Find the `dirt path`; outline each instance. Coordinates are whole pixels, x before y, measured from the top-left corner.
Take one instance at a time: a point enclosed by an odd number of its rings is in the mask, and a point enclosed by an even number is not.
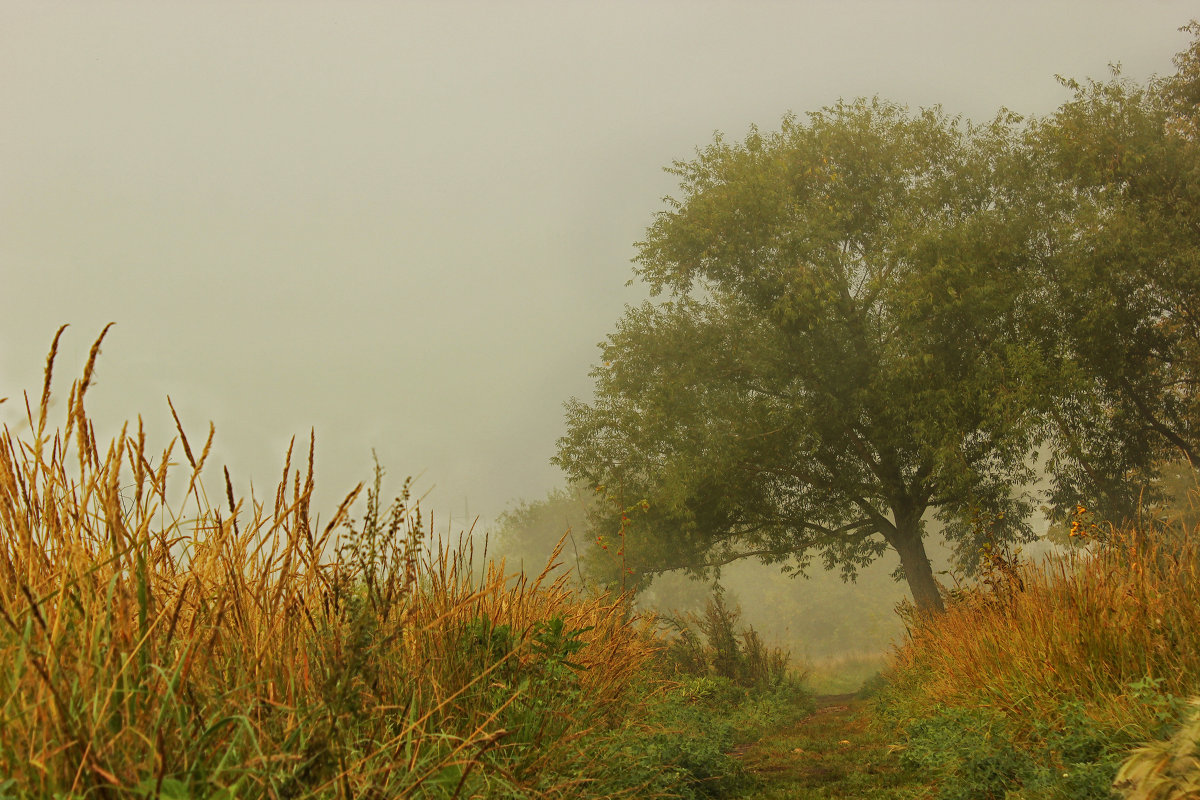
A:
[[[748,769],[760,779],[760,786],[745,796],[770,800],[806,800],[820,798],[878,798],[882,800],[914,800],[934,797],[933,789],[918,776],[901,768],[897,755],[889,750],[888,742],[868,726],[868,713],[863,702],[852,695],[826,695],[816,697],[816,711],[797,722],[764,736],[759,742],[741,749],[737,754]]]

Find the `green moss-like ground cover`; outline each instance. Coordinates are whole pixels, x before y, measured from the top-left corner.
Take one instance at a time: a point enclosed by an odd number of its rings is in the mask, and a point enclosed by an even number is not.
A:
[[[739,748],[737,754],[749,772],[758,778],[757,786],[743,796],[773,800],[806,800],[871,797],[880,800],[914,800],[933,797],[936,789],[926,777],[901,766],[898,754],[892,751],[884,734],[869,726],[869,713],[864,701],[852,695],[826,695],[816,698],[817,708],[812,714],[768,733],[753,744]]]

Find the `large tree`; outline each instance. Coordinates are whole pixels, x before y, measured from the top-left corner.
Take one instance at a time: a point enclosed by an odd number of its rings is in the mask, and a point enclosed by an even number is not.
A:
[[[1057,380],[1045,390],[1048,441],[1055,442],[1053,506],[1063,515],[1080,502],[1117,524],[1131,520],[1154,487],[1156,467],[1163,459],[1181,456],[1200,465],[1200,73],[1200,27],[1192,23],[1192,45],[1176,57],[1176,74],[1137,85],[1116,72],[1108,81],[1065,81],[1075,95],[1055,113],[1032,126],[1030,155],[1040,160],[1029,189],[1045,219],[1052,253],[1039,280],[1028,285],[1041,287],[1048,313],[1039,335]]]
[[[602,486],[620,509],[648,500],[648,512],[625,514],[625,555],[636,571],[707,567],[749,556],[803,568],[816,556],[849,576],[890,548],[896,552],[918,609],[941,609],[942,603],[924,542],[933,517],[968,564],[986,541],[998,544],[1029,536],[1027,499],[1013,488],[1029,479],[1033,431],[1023,377],[1032,369],[1024,346],[1011,335],[1022,325],[1022,282],[1040,254],[1029,251],[1037,223],[1020,197],[1021,160],[1013,156],[1016,120],[1005,114],[988,125],[972,126],[933,109],[914,113],[886,102],[863,100],[784,120],[778,132],[751,131],[740,143],[718,137],[693,160],[674,164],[681,191],[657,217],[639,246],[636,271],[656,299],[628,310],[601,348],[593,402],[571,400],[556,460],[573,478]]]

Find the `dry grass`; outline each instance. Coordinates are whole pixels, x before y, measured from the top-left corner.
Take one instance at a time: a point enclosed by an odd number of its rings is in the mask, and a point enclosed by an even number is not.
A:
[[[954,592],[944,616],[910,623],[910,640],[893,657],[891,677],[916,714],[938,706],[994,708],[1016,719],[1051,719],[1064,702],[1080,700],[1096,723],[1108,730],[1145,733],[1154,729],[1161,709],[1149,696],[1180,698],[1200,693],[1200,605],[1194,601],[1200,588],[1200,531],[1179,525],[1156,525],[1145,529],[1112,533],[1081,552],[1035,564],[1020,564],[993,554],[982,587]]]
[[[364,487],[354,489],[326,525],[316,527],[311,509],[314,442],[298,469],[289,448],[275,496],[269,501],[236,498],[226,471],[221,502],[210,504],[201,478],[214,433],[197,449],[178,425],[179,437],[158,454],[149,449],[141,423],[101,448],[83,406],[103,334],[73,386],[61,429],[48,424],[51,377],[61,329],[48,358],[39,406],[25,405],[31,441],[4,430],[0,447],[0,789],[36,796],[451,797],[501,793],[529,797],[585,796],[601,765],[583,743],[588,731],[620,718],[654,645],[644,624],[629,615],[625,597],[575,595],[560,581],[507,579],[500,567],[477,567],[468,541],[449,548],[431,544],[419,509],[405,490],[390,504],[381,504],[379,483],[366,491],[367,509],[357,523],[351,517]],[[184,502],[167,503],[185,479]]]
[[[1105,531],[1090,524],[1082,507],[1070,534],[1087,545],[1066,556],[1025,564],[998,552],[985,552],[985,568],[979,585],[950,591],[945,614],[927,617],[908,614],[909,638],[893,655],[885,686],[875,703],[876,713],[902,738],[901,759],[935,775],[947,797],[1019,797],[1031,800],[1108,797],[1115,787],[1124,797],[1168,798],[1196,797],[1195,717],[1188,721],[1188,698],[1200,695],[1200,605],[1195,602],[1200,585],[1200,531],[1184,517],[1173,524],[1151,519],[1135,531]]]
[[[1200,796],[1200,698],[1194,698],[1190,704],[1190,712],[1185,723],[1168,741],[1152,742],[1135,749],[1116,775],[1114,785],[1126,800],[1186,800]]]

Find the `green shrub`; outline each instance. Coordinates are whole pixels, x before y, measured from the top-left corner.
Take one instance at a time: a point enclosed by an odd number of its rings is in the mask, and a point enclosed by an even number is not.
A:
[[[903,751],[902,760],[907,766],[922,769],[940,778],[939,800],[1003,800],[1008,792],[1020,787],[1030,768],[1030,760],[1015,748],[1003,715],[981,709],[942,708],[931,716],[910,723],[906,730],[907,748]]]
[[[856,693],[857,696],[863,699],[871,699],[879,696],[887,688],[887,679],[882,673],[877,671],[863,681]]]
[[[726,602],[722,591],[718,589],[707,602],[705,613],[701,616],[690,614],[666,619],[674,632],[664,653],[664,659],[669,669],[680,675],[722,677],[742,687],[765,689],[787,681],[793,677],[789,670],[790,653],[779,648],[767,647],[753,626],[739,627],[742,612],[736,605],[731,607]]]
[[[686,777],[686,785],[695,796],[720,797],[735,793],[746,784],[748,778],[740,763],[729,754],[740,736],[731,713],[747,700],[746,690],[724,678],[702,677],[684,681],[651,707],[647,719],[648,725],[638,746],[657,761],[674,768]]]
[[[940,781],[939,800],[1102,800],[1112,797],[1112,786],[1125,753],[1133,743],[1129,731],[1113,730],[1097,721],[1079,700],[1064,700],[1052,716],[1019,723],[1012,717],[995,709],[942,707],[925,716],[902,724],[905,746],[901,758],[908,766],[922,769]],[[1179,723],[1181,707],[1177,699],[1154,691],[1159,682],[1149,679],[1130,684],[1127,692],[1167,729]],[[1123,779],[1128,786],[1145,785],[1151,770],[1129,766]],[[896,707],[889,705],[886,689],[875,702],[876,713],[895,722],[899,714]],[[1143,759],[1158,757],[1169,749],[1168,745],[1151,745],[1138,751]],[[1139,800],[1161,797],[1143,794]],[[1161,798],[1173,798],[1178,796],[1165,794]]]

